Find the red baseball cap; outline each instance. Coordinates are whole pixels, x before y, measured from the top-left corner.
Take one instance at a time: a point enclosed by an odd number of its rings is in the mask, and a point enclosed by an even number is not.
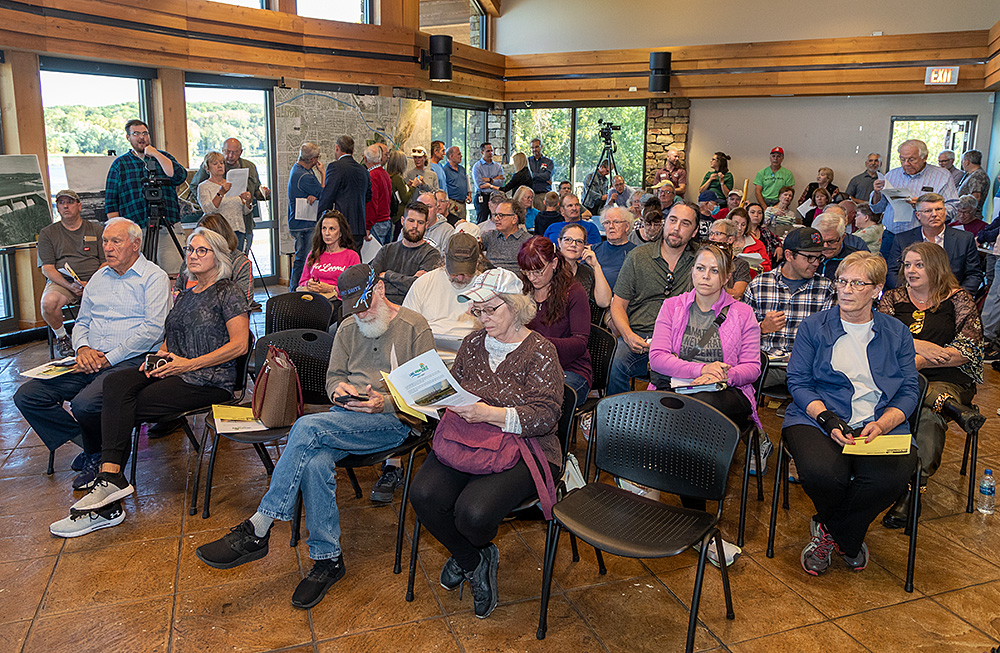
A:
[[[781,154],[784,155],[784,150],[780,147],[774,147],[771,151],[770,153],[772,154],[776,152]]]

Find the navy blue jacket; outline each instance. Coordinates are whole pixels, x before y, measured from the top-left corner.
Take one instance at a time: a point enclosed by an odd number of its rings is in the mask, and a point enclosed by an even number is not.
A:
[[[944,228],[944,248],[948,256],[952,270],[956,277],[960,286],[975,296],[981,285],[984,277],[980,258],[977,248],[975,238],[970,232],[949,227]],[[920,227],[895,234],[887,260],[888,270],[886,284],[887,289],[899,286],[898,274],[903,251],[908,245],[924,240]]]
[[[368,170],[350,155],[346,155],[327,165],[323,191],[319,200],[318,215],[322,216],[325,211],[335,208],[343,214],[347,221],[356,242],[363,242],[358,239],[366,234],[366,203],[372,199],[372,186]]]

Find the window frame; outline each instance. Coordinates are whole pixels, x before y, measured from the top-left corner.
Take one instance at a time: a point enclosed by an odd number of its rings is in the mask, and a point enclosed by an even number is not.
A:
[[[886,170],[892,169],[894,161],[898,163],[898,154],[893,148],[895,129],[897,122],[919,121],[948,122],[967,122],[971,128],[966,132],[969,136],[965,142],[966,149],[960,151],[954,150],[956,155],[956,164],[959,168],[962,156],[968,149],[976,149],[975,144],[977,139],[978,115],[934,115],[930,116],[922,115],[892,115],[890,119],[886,163]],[[928,163],[937,165],[936,153],[928,150]],[[953,149],[946,147],[942,149]]]

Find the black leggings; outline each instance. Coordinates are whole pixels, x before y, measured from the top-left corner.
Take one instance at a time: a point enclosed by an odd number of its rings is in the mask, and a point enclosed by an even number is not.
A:
[[[893,504],[902,493],[914,471],[917,453],[914,446],[907,455],[868,456],[843,454],[841,445],[813,425],[794,425],[783,428],[782,437],[797,466],[798,476],[803,488],[815,505],[818,519],[846,555],[855,557],[859,553],[869,526],[879,514]]]
[[[426,529],[445,546],[463,569],[471,572],[479,565],[481,558],[480,550],[490,544],[504,518],[526,499],[536,496],[537,491],[529,470],[522,459],[511,469],[496,474],[476,475],[461,472],[445,465],[431,452],[416,474],[410,490],[411,505]],[[559,469],[551,465],[554,478]]]
[[[102,462],[118,464],[123,467],[131,445],[131,433],[136,423],[152,421],[229,400],[233,394],[219,387],[190,385],[177,376],[173,376],[162,379],[148,378],[137,366],[105,376],[103,385],[102,434]]]
[[[699,400],[717,409],[725,415],[742,430],[752,418],[752,407],[749,401],[742,391],[732,387],[719,391],[694,393],[688,396]],[[682,507],[699,510],[706,510],[707,506],[706,500],[680,495]]]

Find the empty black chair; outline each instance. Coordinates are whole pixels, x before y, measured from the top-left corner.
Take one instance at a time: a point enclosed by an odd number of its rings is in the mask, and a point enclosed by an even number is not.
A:
[[[274,345],[284,350],[295,365],[303,390],[303,401],[308,404],[330,404],[325,388],[326,376],[334,338],[325,331],[298,329],[267,335],[258,340],[254,352],[256,369],[260,370],[266,358],[269,345]],[[229,433],[220,433],[216,430],[214,418],[210,416],[206,418],[201,445],[202,453],[210,431],[214,432],[213,442],[207,475],[203,513],[203,518],[209,518],[212,481],[221,435],[236,442],[252,444],[270,476],[273,471],[273,462],[263,444],[279,440],[287,435],[291,427],[278,428],[256,431]],[[189,514],[194,515],[196,511],[196,504],[201,468],[201,453],[199,456]]]
[[[741,439],[745,439],[746,445],[741,495],[740,511],[737,540],[736,544],[741,548],[744,544],[747,502],[749,484],[751,455],[754,456],[757,470],[756,479],[758,501],[763,501],[764,497],[761,476],[762,464],[760,446],[760,429],[752,422],[741,432]],[[769,368],[769,356],[762,350],[760,363],[761,369],[760,375],[754,385],[755,393],[755,401],[759,402],[761,396],[763,384]]]
[[[774,544],[779,496],[783,486],[784,494],[782,506],[785,510],[789,509],[788,497],[789,489],[787,469],[789,457],[782,438],[778,451],[775,484],[773,492],[766,553],[767,558],[774,558]],[[910,536],[906,577],[904,584],[905,591],[912,594],[915,565],[917,526],[919,511],[921,468],[919,458],[917,458],[914,475],[910,485],[911,499],[911,508],[908,518],[908,525],[904,532]],[[919,396],[916,408],[908,420],[912,435],[919,428],[921,409],[929,385],[925,376],[919,373]]]
[[[265,334],[294,329],[311,329],[321,331],[326,331],[330,325],[333,315],[333,311],[330,301],[321,295],[307,292],[292,292],[274,296],[267,300],[265,307]]]
[[[697,544],[701,545],[688,626],[686,651],[692,651],[708,547],[714,539],[719,560],[725,560],[719,527],[729,468],[739,441],[739,430],[723,413],[692,397],[663,392],[643,391],[610,396],[599,402],[588,449],[593,449],[597,470],[658,490],[718,502],[716,513],[670,506],[604,483],[592,482],[567,494],[554,508],[546,542],[538,639],[544,639],[547,626],[547,610],[559,534],[563,527],[597,549],[625,557],[650,558],[674,556]],[[728,619],[734,618],[727,568],[725,564],[720,565]]]

